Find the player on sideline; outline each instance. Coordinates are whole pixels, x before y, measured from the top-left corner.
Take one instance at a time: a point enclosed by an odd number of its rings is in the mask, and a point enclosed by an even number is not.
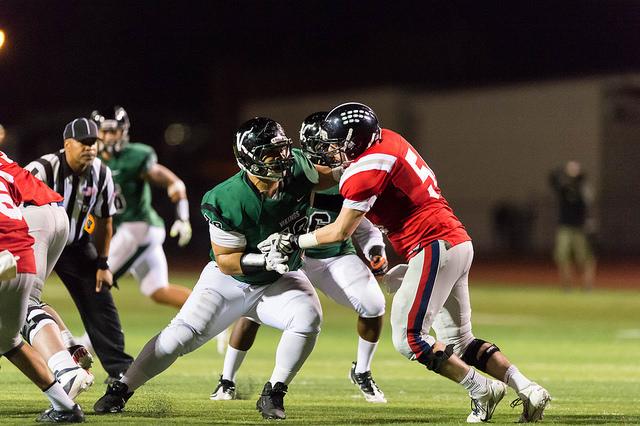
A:
[[[350,379],[360,390],[367,401],[375,403],[386,403],[385,396],[372,378],[371,364],[381,334],[385,309],[385,298],[373,274],[383,276],[388,267],[382,233],[364,218],[354,236],[370,263],[373,273],[366,267],[357,255],[351,239],[318,249],[306,250],[302,270],[314,286],[338,303],[352,309],[359,314],[357,322],[357,331],[359,335],[356,361],[352,363],[349,375]],[[247,352],[253,345],[259,324],[247,318],[241,318],[234,327],[225,356],[223,371],[217,386],[210,398],[214,400],[230,400],[235,398],[235,376]],[[328,158],[319,148],[325,146],[317,141],[321,123],[327,115],[325,111],[311,114],[302,123],[300,131],[300,140],[303,154],[315,165],[334,167],[339,166],[332,158]],[[309,231],[329,223],[336,218],[343,200],[338,191],[337,184],[330,189],[314,193],[312,207],[308,213],[309,219]]]
[[[265,419],[285,419],[283,400],[289,385],[314,347],[322,320],[321,307],[315,290],[304,274],[299,270],[301,253],[296,252],[285,258],[275,251],[264,255],[257,247],[258,243],[274,232],[289,231],[298,232],[306,228],[306,215],[312,190],[327,188],[336,184],[332,173],[320,174],[304,156],[291,150],[291,142],[279,124],[269,118],[254,118],[244,123],[237,131],[234,152],[241,171],[205,194],[200,209],[210,225],[212,260],[204,269],[190,297],[170,325],[149,341],[121,380],[108,387],[106,394],[95,403],[94,410],[99,413],[121,412],[135,390],[170,366],[177,358],[198,348],[241,317],[246,316],[283,331],[276,353],[275,368],[256,405]]]
[[[28,301],[31,290],[37,278],[36,269],[36,260],[32,246],[35,240],[29,234],[29,228],[18,206],[24,201],[40,205],[62,201],[62,197],[34,178],[30,180],[25,178],[23,182],[14,178],[14,163],[0,150],[0,355],[4,356],[44,392],[52,406],[41,414],[37,420],[44,422],[84,422],[84,415],[79,405],[75,404],[49,370],[46,363],[34,349],[20,338],[19,331],[25,321]]]
[[[130,119],[123,107],[117,106],[99,111],[95,109],[90,116],[98,125],[101,142],[99,154],[106,165],[111,169],[116,188],[116,203],[117,213],[114,218],[115,233],[111,241],[109,261],[116,280],[129,270],[139,283],[141,292],[158,303],[180,308],[192,292],[187,287],[169,284],[167,261],[162,246],[165,239],[165,230],[163,221],[151,205],[151,192],[149,183],[166,188],[170,199],[176,206],[176,219],[169,232],[172,237],[179,236],[178,243],[181,247],[189,243],[192,232],[189,220],[189,208],[185,184],[171,170],[159,164],[153,148],[145,144],[129,142]]]
[[[495,344],[476,338],[472,333],[468,278],[473,255],[473,248],[470,238],[442,195],[433,172],[415,150],[402,136],[388,129],[381,129],[375,114],[367,105],[352,102],[340,105],[333,109],[322,124],[321,139],[343,164],[350,164],[340,179],[340,192],[345,199],[342,209],[336,221],[315,231],[301,235],[283,234],[270,236],[260,248],[271,251],[273,245],[283,254],[300,249],[307,249],[344,240],[350,236],[365,214],[374,224],[384,227],[397,253],[409,260],[408,270],[393,300],[391,315],[393,343],[396,349],[410,360],[416,360],[431,370],[458,383],[468,391],[472,401],[472,410],[466,421],[472,423],[489,420],[506,391],[505,382],[515,390],[524,409],[519,422],[534,422],[541,419],[551,397],[545,389],[526,378],[500,351]],[[490,380],[476,372],[476,368],[500,380]],[[438,340],[428,334],[433,326]]]

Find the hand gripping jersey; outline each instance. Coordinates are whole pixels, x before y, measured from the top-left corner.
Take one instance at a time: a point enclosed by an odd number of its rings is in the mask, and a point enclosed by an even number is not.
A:
[[[244,253],[260,253],[257,245],[273,233],[287,232],[297,234],[303,233],[307,228],[307,215],[312,189],[318,181],[317,170],[299,150],[293,149],[294,162],[291,174],[281,183],[281,187],[273,198],[267,198],[258,192],[243,170],[215,187],[204,195],[201,205],[201,212],[210,225],[224,231],[227,239],[223,241],[217,241],[214,235],[212,239],[220,246],[235,248],[244,248]],[[237,280],[254,285],[263,285],[273,283],[281,276],[277,272],[265,271],[260,273],[246,276],[233,276]],[[300,252],[298,251],[289,256],[288,266],[291,271],[298,269],[301,265]],[[215,261],[215,256],[210,252],[211,259]]]
[[[435,240],[445,240],[454,245],[470,240],[465,228],[453,213],[438,187],[435,175],[415,149],[400,135],[388,129],[382,129],[381,141],[374,144],[362,154],[347,168],[340,181],[340,192],[345,199],[343,206],[368,213],[367,217],[375,224],[384,228],[396,252],[407,260],[419,252],[421,248]]]
[[[157,157],[154,151],[150,146],[138,143],[127,143],[122,150],[116,153],[108,160],[103,161],[111,170],[115,185],[116,195],[115,203],[117,211],[114,221],[115,225],[125,222],[143,221],[155,226],[165,226],[163,221],[151,205],[151,191],[150,186],[144,176],[157,162]]]
[[[337,217],[342,206],[344,199],[339,193],[338,184],[336,186],[326,190],[315,192],[312,199],[312,205],[308,212],[309,220],[308,233],[318,228],[324,226],[334,221]],[[318,259],[322,259],[356,253],[354,245],[351,238],[344,241],[305,250],[305,256]]]

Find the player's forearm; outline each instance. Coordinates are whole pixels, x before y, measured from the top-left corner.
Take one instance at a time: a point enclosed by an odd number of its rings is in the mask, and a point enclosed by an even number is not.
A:
[[[216,254],[216,262],[221,272],[227,275],[243,275],[241,264],[241,258],[244,253],[238,252],[239,253],[223,254]]]
[[[107,258],[109,254],[110,243],[113,231],[112,226],[112,217],[102,218],[96,217],[95,220],[94,241],[99,258],[100,257]]]
[[[169,196],[173,202],[177,202],[182,199],[186,199],[187,196],[186,191],[186,187],[180,178],[168,168],[160,164],[155,164],[147,173],[147,179],[155,185],[166,188]]]

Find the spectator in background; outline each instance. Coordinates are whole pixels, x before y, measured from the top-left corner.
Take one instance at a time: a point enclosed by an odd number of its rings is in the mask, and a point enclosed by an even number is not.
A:
[[[558,267],[564,290],[570,290],[573,278],[574,264],[582,278],[583,290],[589,290],[593,288],[596,269],[595,257],[588,236],[595,231],[594,220],[592,216],[593,193],[578,161],[570,160],[563,167],[553,172],[550,177],[551,185],[558,196],[559,208],[559,218],[554,251],[554,258]]]

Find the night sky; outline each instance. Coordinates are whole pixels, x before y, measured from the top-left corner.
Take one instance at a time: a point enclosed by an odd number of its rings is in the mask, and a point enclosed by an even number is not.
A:
[[[640,2],[634,1],[395,2],[357,1],[206,1],[87,1],[1,0],[0,5],[0,26],[7,34],[7,43],[0,56],[0,122],[17,123],[36,113],[63,105],[114,104],[156,107],[166,105],[207,119],[217,114],[222,99],[232,108],[246,98],[285,93],[303,93],[383,83],[434,89],[639,70],[640,66]]]

